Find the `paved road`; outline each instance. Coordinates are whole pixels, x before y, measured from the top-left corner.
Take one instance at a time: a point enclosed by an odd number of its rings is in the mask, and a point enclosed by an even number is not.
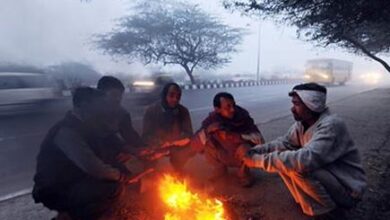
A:
[[[32,184],[32,178],[35,167],[35,158],[38,151],[40,142],[49,127],[62,117],[65,111],[70,108],[70,100],[65,100],[50,107],[50,111],[43,113],[36,113],[8,116],[0,116],[0,200],[15,193],[22,193],[27,189],[31,188]],[[275,85],[271,86],[248,87],[242,88],[231,88],[227,89],[235,96],[237,103],[248,110],[257,123],[263,123],[276,118],[289,114],[290,100],[287,94],[292,85]],[[201,121],[211,110],[213,96],[216,92],[226,90],[226,89],[193,90],[188,90],[183,92],[182,103],[189,108],[195,129],[199,127]],[[373,88],[373,86],[366,86],[354,84],[341,87],[332,87],[328,88],[328,102],[340,101],[344,98]],[[143,111],[143,107],[133,106],[129,100],[125,100],[124,105],[131,111],[134,125],[137,129],[141,129],[141,124]]]

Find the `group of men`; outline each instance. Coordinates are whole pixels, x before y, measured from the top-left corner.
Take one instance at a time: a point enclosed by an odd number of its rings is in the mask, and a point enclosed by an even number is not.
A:
[[[111,76],[104,76],[99,81],[96,89],[87,87],[77,88],[73,94],[73,109],[67,113],[65,117],[50,129],[42,144],[37,160],[37,168],[33,193],[34,199],[49,208],[68,215],[73,219],[99,219],[103,216],[115,216],[125,204],[130,192],[128,185],[133,184],[157,166],[155,161],[163,156],[168,156],[174,171],[183,175],[186,162],[196,154],[202,154],[213,168],[209,179],[213,181],[226,175],[230,166],[238,169],[237,175],[240,184],[245,187],[253,185],[254,180],[249,168],[258,168],[268,172],[278,173],[305,214],[321,218],[340,217],[342,208],[353,208],[361,198],[366,186],[366,181],[358,151],[350,137],[343,121],[338,117],[330,113],[326,105],[326,87],[313,83],[296,85],[290,93],[293,106],[291,110],[296,121],[286,135],[267,143],[247,110],[237,105],[232,95],[226,92],[217,93],[213,100],[214,110],[204,119],[200,128],[194,134],[192,126],[189,110],[180,103],[182,92],[180,86],[174,82],[166,84],[162,91],[160,100],[147,108],[144,115],[142,135],[138,134],[133,127],[130,114],[120,105],[125,88],[119,80]],[[135,158],[144,164],[145,171],[139,174],[133,174],[126,165],[127,161]]]

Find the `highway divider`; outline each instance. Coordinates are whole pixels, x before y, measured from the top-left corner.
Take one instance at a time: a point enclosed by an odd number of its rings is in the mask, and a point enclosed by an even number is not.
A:
[[[249,81],[231,82],[211,83],[202,83],[190,84],[182,85],[182,89],[187,90],[207,89],[224,88],[245,87],[256,86],[271,85],[290,84],[303,82],[299,79],[280,79],[276,80],[262,80],[257,82],[255,81]]]
[[[272,79],[268,80],[262,80],[257,82],[255,81],[250,81],[228,82],[206,82],[193,84],[189,84],[181,85],[182,89],[187,90],[209,89],[222,88],[227,88],[244,87],[259,86],[278,85],[285,84],[300,83],[303,81],[300,79]],[[61,95],[65,97],[71,96],[71,91],[69,90],[63,90]]]

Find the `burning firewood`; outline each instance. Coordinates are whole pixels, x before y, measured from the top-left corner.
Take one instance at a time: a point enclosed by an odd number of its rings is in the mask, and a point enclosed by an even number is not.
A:
[[[161,200],[165,204],[166,208],[166,212],[164,215],[164,220],[185,220],[189,219],[200,220],[226,220],[231,219],[227,217],[223,202],[216,198],[211,197],[206,194],[199,192],[195,192],[195,190],[190,188],[185,180],[181,180],[172,175],[166,174],[162,178],[159,182],[159,192]]]

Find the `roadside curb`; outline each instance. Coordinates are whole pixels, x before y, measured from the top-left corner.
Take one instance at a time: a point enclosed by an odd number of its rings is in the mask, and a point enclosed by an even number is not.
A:
[[[222,88],[246,87],[257,86],[270,85],[274,85],[289,84],[301,82],[303,80],[301,80],[282,79],[284,80],[262,80],[258,82],[252,81],[235,82],[217,83],[207,83],[191,84],[187,84],[182,86],[182,89],[187,90],[209,89]]]

